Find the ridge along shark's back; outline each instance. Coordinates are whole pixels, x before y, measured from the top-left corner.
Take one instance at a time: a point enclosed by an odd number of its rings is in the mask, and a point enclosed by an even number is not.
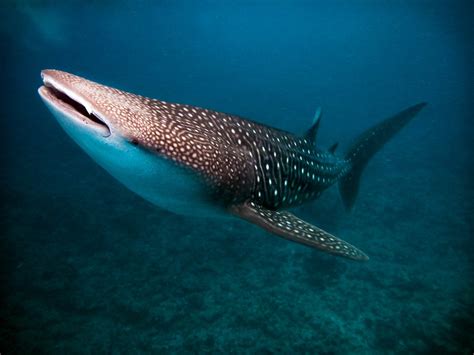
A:
[[[355,247],[280,209],[297,205],[317,197],[326,188],[365,165],[357,157],[370,157],[381,147],[380,136],[385,143],[424,106],[417,105],[388,120],[370,133],[363,142],[356,144],[356,151],[363,149],[365,153],[356,157],[339,158],[334,155],[335,145],[327,152],[316,149],[314,145],[321,111],[316,114],[313,124],[303,138],[290,133],[235,116],[201,108],[146,98],[102,85],[65,72],[47,70],[42,72],[44,84],[38,91],[61,125],[80,146],[110,173],[132,190],[157,205],[175,212],[194,215],[214,213],[218,215],[231,213],[258,225],[282,237],[342,256],[364,261],[368,257]]]

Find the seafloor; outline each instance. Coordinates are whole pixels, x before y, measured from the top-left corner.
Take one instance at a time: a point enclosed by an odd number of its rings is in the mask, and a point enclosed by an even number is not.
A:
[[[2,213],[2,285],[5,306],[0,309],[1,324],[1,354],[25,353],[70,354],[169,352],[292,353],[346,354],[363,353],[469,353],[474,349],[473,244],[470,240],[472,204],[465,173],[446,168],[442,174],[433,173],[437,162],[422,164],[408,154],[385,161],[397,149],[395,144],[374,160],[365,174],[356,207],[351,214],[344,213],[336,189],[330,189],[318,202],[296,209],[296,213],[359,247],[372,257],[369,262],[360,263],[331,256],[272,236],[256,227],[237,220],[196,219],[173,215],[149,204],[119,185],[64,137],[50,143],[49,162],[40,165],[32,152],[30,161],[11,159],[10,168],[21,172],[13,182],[3,177],[5,207]]]

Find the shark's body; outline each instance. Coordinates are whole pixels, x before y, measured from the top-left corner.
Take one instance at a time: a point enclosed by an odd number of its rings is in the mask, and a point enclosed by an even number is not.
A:
[[[302,137],[236,116],[197,107],[166,102],[147,98],[95,83],[71,74],[54,70],[46,70],[41,73],[45,84],[39,90],[40,95],[66,131],[86,152],[115,177],[133,191],[155,204],[179,214],[228,216],[235,215],[254,223],[282,237],[339,255],[359,260],[366,260],[367,256],[355,247],[304,221],[283,210],[317,198],[323,190],[339,181],[342,197],[347,207],[351,207],[355,200],[360,175],[365,164],[376,151],[421,110],[424,104],[414,106],[364,132],[342,158],[334,154],[335,146],[328,151],[315,148],[315,139],[319,121],[319,110],[308,133]]]

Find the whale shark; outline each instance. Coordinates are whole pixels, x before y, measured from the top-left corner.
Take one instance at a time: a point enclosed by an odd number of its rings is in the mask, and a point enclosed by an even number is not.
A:
[[[410,107],[364,131],[341,156],[336,153],[337,143],[325,150],[316,146],[316,139],[322,111],[318,108],[309,129],[301,136],[238,116],[184,104],[173,103],[141,96],[103,85],[63,71],[44,69],[41,73],[43,84],[38,90],[40,96],[61,126],[78,145],[109,173],[128,188],[157,206],[178,214],[197,216],[237,217],[254,224],[277,236],[333,254],[355,260],[368,260],[368,256],[356,247],[324,230],[299,218],[287,210],[318,198],[324,190],[337,183],[344,206],[350,210],[355,202],[362,173],[370,158],[377,152],[427,104],[423,102]]]

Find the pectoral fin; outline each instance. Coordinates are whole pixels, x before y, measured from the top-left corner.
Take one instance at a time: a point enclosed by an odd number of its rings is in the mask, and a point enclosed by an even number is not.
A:
[[[249,202],[231,207],[232,212],[242,218],[263,228],[272,233],[284,238],[322,250],[336,255],[345,257],[356,260],[369,260],[368,256],[350,244],[298,218],[289,212],[285,211],[275,211],[269,210],[252,202]]]

